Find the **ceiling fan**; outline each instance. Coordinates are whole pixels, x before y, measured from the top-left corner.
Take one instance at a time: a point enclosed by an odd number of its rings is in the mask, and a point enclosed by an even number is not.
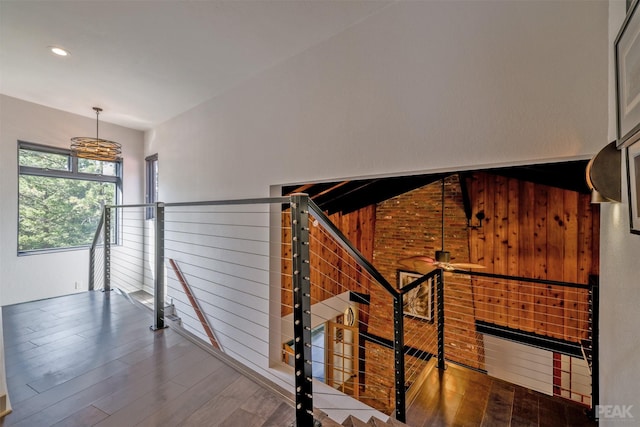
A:
[[[408,269],[422,274],[426,274],[437,268],[447,271],[476,269],[487,268],[481,264],[468,263],[450,263],[450,253],[444,249],[444,235],[445,231],[444,224],[445,190],[445,179],[443,176],[442,181],[441,222],[441,250],[435,252],[435,259],[427,256],[415,256],[399,260],[400,265]]]

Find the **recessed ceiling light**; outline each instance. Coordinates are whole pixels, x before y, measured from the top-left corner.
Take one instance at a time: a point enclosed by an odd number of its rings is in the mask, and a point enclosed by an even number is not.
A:
[[[69,56],[70,54],[68,51],[60,47],[54,46],[50,46],[49,48],[51,52],[55,54],[56,55],[64,57]]]

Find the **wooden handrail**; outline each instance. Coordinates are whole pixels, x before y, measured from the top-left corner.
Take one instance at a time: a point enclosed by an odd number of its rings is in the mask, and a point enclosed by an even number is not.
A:
[[[213,331],[208,322],[197,301],[193,295],[187,282],[177,264],[173,259],[169,259],[169,262],[182,286],[189,300],[213,347],[221,351],[223,351],[215,337]]]

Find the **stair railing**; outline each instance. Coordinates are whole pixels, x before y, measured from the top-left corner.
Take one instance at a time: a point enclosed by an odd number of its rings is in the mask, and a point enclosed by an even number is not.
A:
[[[500,377],[515,384],[542,392],[576,401],[590,409],[591,415],[599,402],[598,369],[599,340],[598,335],[599,292],[597,276],[590,276],[587,284],[473,271],[453,270],[443,293],[447,298],[449,325],[444,332],[446,336],[446,361]]]
[[[406,404],[405,357],[407,350],[405,345],[403,299],[403,295],[426,282],[435,278],[438,283],[441,295],[443,282],[441,270],[437,269],[421,277],[405,287],[398,289],[389,283],[383,275],[361,253],[349,240],[344,234],[306,194],[294,195],[296,202],[304,206],[301,213],[307,211],[335,240],[370,277],[392,298],[393,310],[393,340],[392,344],[394,357],[394,383],[395,407],[394,418],[402,422],[406,421]],[[304,228],[308,229],[308,223],[292,219],[292,227]],[[438,310],[441,316],[438,326],[439,331],[444,329],[444,310]],[[303,245],[308,245],[308,232],[304,235]],[[444,361],[444,351],[438,351]],[[441,340],[443,345],[443,332],[440,332]]]
[[[112,266],[114,259],[112,255],[113,245],[122,243],[127,238],[122,231],[123,226],[130,226],[143,218],[143,213],[148,209],[153,209],[155,213],[153,220],[153,229],[154,236],[152,249],[154,272],[153,271],[154,320],[149,329],[156,330],[165,328],[165,303],[164,238],[164,203],[159,203],[149,204],[109,205],[104,206],[102,214],[91,245],[89,249],[89,290],[96,290],[100,289],[106,292],[112,291]],[[138,247],[133,249],[142,254],[140,259],[136,261],[142,270],[143,257],[148,254],[145,250],[143,241],[130,241]],[[136,217],[132,219],[120,218],[126,212],[136,212]]]

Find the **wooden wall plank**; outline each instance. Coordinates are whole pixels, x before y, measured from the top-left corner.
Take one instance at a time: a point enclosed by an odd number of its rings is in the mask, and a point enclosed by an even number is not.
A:
[[[485,255],[486,239],[487,221],[485,221],[484,226],[470,231],[469,240],[469,246],[470,262],[487,266]],[[487,174],[476,174],[467,180],[470,195],[472,204],[472,212],[482,212],[486,214],[485,202]],[[480,320],[487,321],[487,290],[484,281],[473,278],[472,281],[472,288],[474,300],[475,314],[476,318]]]
[[[340,285],[339,293],[343,292],[347,290],[359,291],[360,276],[358,272],[356,261],[352,257],[348,255],[339,247],[337,243],[334,243],[336,250],[337,258],[331,261],[332,264],[340,266],[338,281]],[[360,235],[357,230],[358,224],[357,218],[358,212],[353,212],[347,215],[335,214],[336,218],[335,223],[352,243],[359,249],[360,243]]]
[[[578,193],[574,192],[565,191],[563,195],[564,199],[564,225],[565,229],[564,244],[564,255],[563,280],[569,282],[577,282],[578,278],[579,242],[579,197]],[[564,293],[565,302],[564,305],[564,339],[569,340],[578,336],[578,291],[573,288],[565,288]]]
[[[589,198],[585,196],[580,196],[578,207],[579,212],[578,233],[578,260],[577,283],[587,283],[592,270],[592,248],[593,242],[592,233],[593,225],[591,204]]]
[[[513,276],[518,276],[519,270],[519,238],[520,240],[519,189],[518,180],[514,179],[509,179],[507,184],[508,186],[508,198],[507,202],[508,210],[507,224],[508,228],[507,255],[507,274]],[[519,305],[519,292],[518,283],[514,281],[507,281],[507,295],[508,323],[509,327],[516,329],[520,328],[520,321],[522,317]]]
[[[560,281],[564,280],[564,239],[565,235],[564,218],[564,203],[563,190],[551,187],[548,191],[547,216],[547,278]],[[563,307],[564,301],[564,289],[556,286],[548,286],[547,327],[547,334],[559,338],[563,338],[564,330],[564,311]]]
[[[579,198],[578,251],[579,249],[577,280],[578,283],[589,283],[589,274],[592,274],[593,244],[593,233],[594,227],[592,210],[600,208],[596,206],[592,207],[589,196],[581,195]],[[578,337],[584,339],[588,338],[588,292],[580,290],[577,295]],[[594,229],[600,229],[598,223]]]
[[[519,269],[518,276],[527,277],[535,277],[535,264],[534,260],[535,250],[534,236],[535,232],[535,201],[534,184],[530,182],[519,181],[519,210],[518,221],[520,225],[518,242],[519,250]],[[519,291],[518,298],[520,310],[520,327],[524,330],[534,332],[534,305],[535,287],[525,281],[519,285]]]
[[[508,271],[508,236],[509,224],[508,201],[508,188],[507,183],[508,179],[497,175],[495,180],[494,201],[494,235],[495,239],[494,250],[494,271]],[[495,297],[494,306],[495,314],[494,321],[502,325],[508,325],[508,309],[507,298],[508,286],[506,282],[501,280],[495,282],[494,286]]]
[[[486,266],[486,272],[495,272],[495,256],[494,252],[496,223],[494,211],[495,207],[494,198],[496,187],[495,176],[487,175],[485,183],[485,212],[487,216],[485,223],[484,259],[482,264]],[[485,321],[492,323],[495,321],[495,313],[494,309],[497,297],[497,293],[493,282],[486,280],[482,280],[485,296]]]
[[[505,178],[498,178],[489,174],[477,173],[469,180],[473,207],[479,210],[481,201],[488,219],[480,232],[471,231],[470,236],[470,261],[487,264],[489,272],[518,276],[587,283],[589,274],[593,274],[597,263],[593,249],[598,247],[597,237],[599,225],[593,217],[595,209],[589,203],[589,196],[528,182],[508,182],[506,192],[501,188]],[[586,324],[583,318],[585,298],[581,291],[569,290],[559,287],[548,287],[523,283],[518,284],[506,282],[494,288],[489,284],[474,287],[474,302],[478,319],[524,330],[565,339],[577,340]],[[502,222],[506,202],[509,232],[505,234]]]
[[[535,266],[534,269],[535,278],[547,279],[547,214],[548,191],[547,187],[539,186],[535,186],[535,226],[534,243],[535,249],[534,262]],[[535,333],[542,334],[546,334],[547,318],[547,307],[548,301],[546,288],[542,286],[535,286],[535,306],[534,311],[535,327]]]

